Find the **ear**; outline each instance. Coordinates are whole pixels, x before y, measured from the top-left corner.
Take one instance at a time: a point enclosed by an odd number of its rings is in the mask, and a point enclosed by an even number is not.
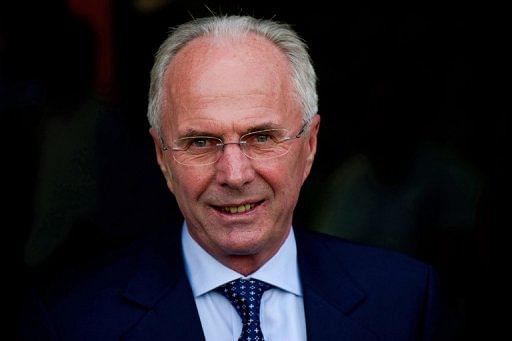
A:
[[[307,135],[307,146],[306,144],[307,151],[306,164],[304,169],[303,182],[305,181],[311,170],[315,156],[317,147],[317,137],[320,125],[320,117],[317,113],[313,118],[310,124],[309,131]]]
[[[155,148],[157,162],[165,178],[168,187],[171,192],[174,193],[173,188],[173,179],[171,170],[168,165],[165,161],[165,157],[164,152],[162,148],[163,146],[163,142],[156,128],[150,128],[149,131],[153,139]]]

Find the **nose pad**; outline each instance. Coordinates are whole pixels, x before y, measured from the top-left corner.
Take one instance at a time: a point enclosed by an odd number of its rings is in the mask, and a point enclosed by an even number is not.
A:
[[[251,161],[242,151],[243,146],[237,143],[226,143],[224,146],[220,157],[216,164],[217,173],[216,176],[217,182],[222,185],[226,185],[233,188],[240,188],[254,179],[254,170]]]

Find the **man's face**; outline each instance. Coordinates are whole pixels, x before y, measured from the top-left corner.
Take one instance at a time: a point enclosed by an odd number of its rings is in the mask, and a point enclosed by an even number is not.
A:
[[[310,170],[316,149],[316,138],[320,118],[316,116],[311,125],[310,132],[300,138],[288,142],[290,149],[288,153],[277,158],[262,160],[250,159],[244,155],[237,144],[226,145],[219,160],[214,164],[203,166],[188,166],[177,163],[172,156],[172,151],[162,151],[158,134],[153,128],[151,132],[155,141],[159,165],[165,176],[169,188],[174,194],[187,223],[191,235],[204,249],[228,266],[241,256],[252,257],[258,263],[264,262],[274,255],[287,237],[291,224],[293,211],[298,199],[300,189]],[[269,42],[258,36],[252,36],[244,42],[236,42],[226,39],[222,41],[204,37],[196,39],[183,48],[168,67],[165,78],[165,91],[167,99],[162,117],[162,137],[168,146],[175,140],[195,131],[197,135],[219,137],[225,142],[238,142],[242,134],[270,127],[288,129],[291,135],[297,134],[303,125],[302,111],[294,94],[288,62],[282,52]],[[231,208],[242,207],[249,208],[242,212],[231,213]]]

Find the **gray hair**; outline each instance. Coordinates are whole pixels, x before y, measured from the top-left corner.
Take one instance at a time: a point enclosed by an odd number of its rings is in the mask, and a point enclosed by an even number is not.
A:
[[[297,98],[302,107],[304,121],[309,123],[318,110],[318,101],[316,89],[316,75],[305,43],[289,25],[269,20],[256,19],[248,16],[212,16],[214,17],[199,18],[183,24],[173,29],[171,33],[159,48],[155,58],[155,62],[151,71],[151,77],[148,108],[148,118],[150,125],[160,131],[161,112],[164,99],[164,76],[167,68],[175,55],[188,43],[196,38],[209,35],[218,36],[241,37],[248,33],[254,33],[267,39],[283,51],[290,63],[292,71],[292,76]]]

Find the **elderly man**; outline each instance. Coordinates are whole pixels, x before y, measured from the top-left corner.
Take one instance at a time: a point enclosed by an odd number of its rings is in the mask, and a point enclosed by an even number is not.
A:
[[[169,189],[175,196],[185,221],[178,239],[170,231],[143,243],[104,266],[45,293],[38,302],[33,327],[37,334],[64,340],[281,340],[417,340],[433,338],[436,318],[435,277],[430,267],[395,253],[353,244],[346,241],[292,229],[292,218],[301,187],[310,172],[316,152],[320,118],[317,113],[316,77],[303,41],[286,25],[250,17],[229,16],[198,19],[177,27],[160,47],[152,72],[148,115],[158,163]]]

